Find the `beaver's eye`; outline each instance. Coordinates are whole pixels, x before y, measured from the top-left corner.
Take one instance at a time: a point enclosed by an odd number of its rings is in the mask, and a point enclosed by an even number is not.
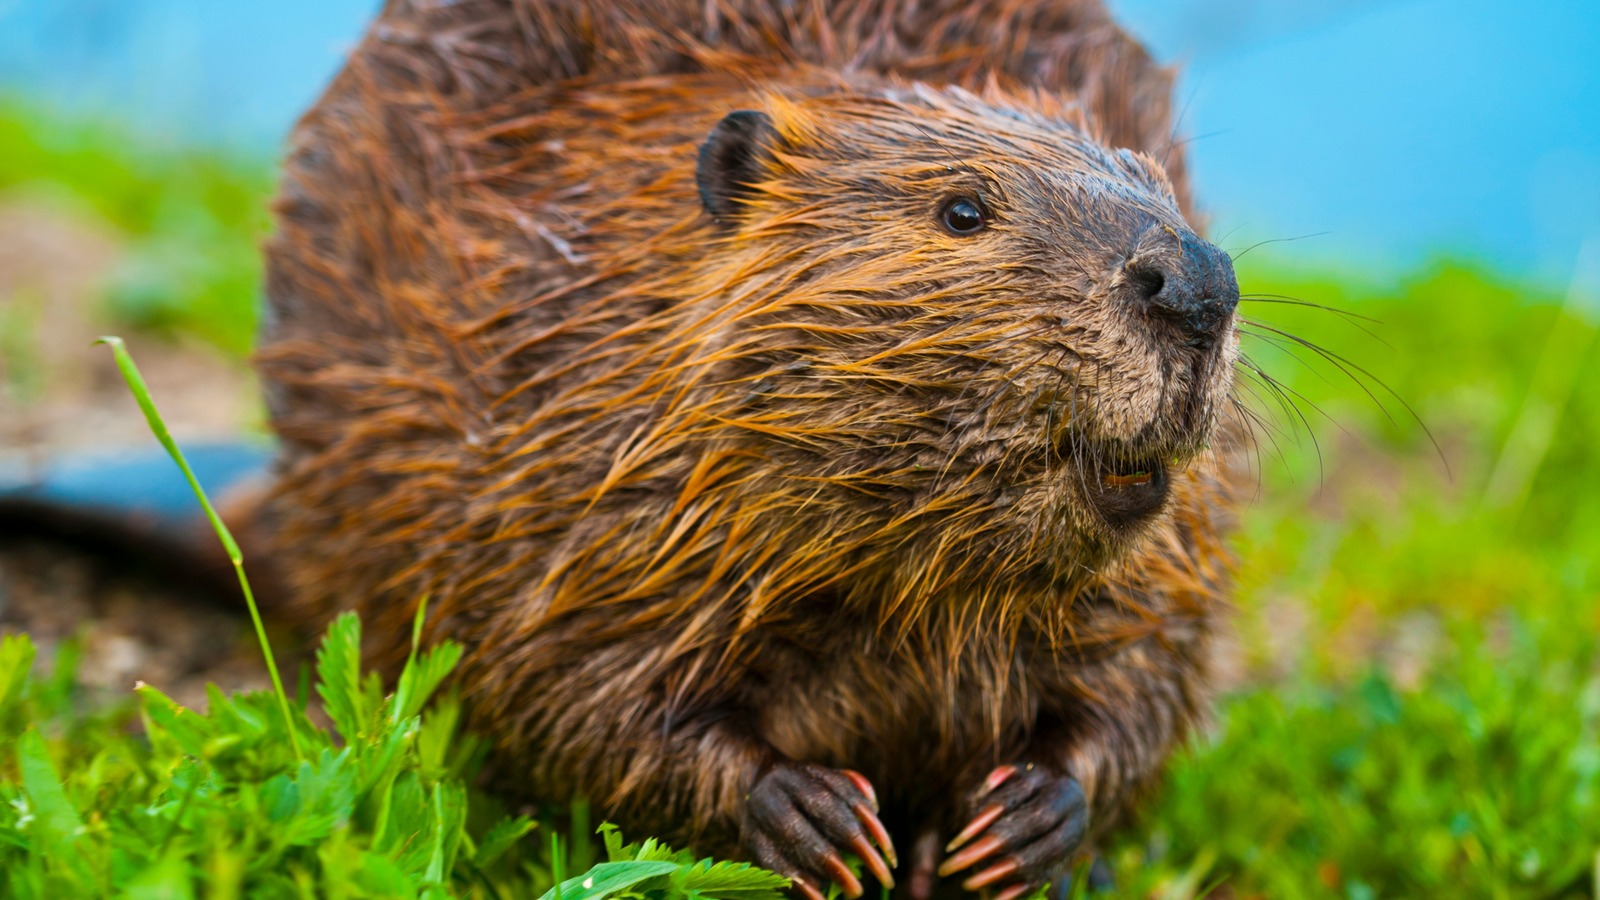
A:
[[[983,211],[973,199],[963,197],[951,200],[942,208],[941,217],[943,226],[952,234],[962,236],[970,235],[982,229],[986,224]]]

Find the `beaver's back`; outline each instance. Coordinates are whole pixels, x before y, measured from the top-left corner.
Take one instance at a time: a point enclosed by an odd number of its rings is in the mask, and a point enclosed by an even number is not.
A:
[[[605,89],[618,82],[658,76],[673,79],[728,67],[765,70],[783,84],[786,65],[810,65],[821,71],[875,73],[978,90],[997,80],[1079,102],[1108,145],[1159,154],[1185,213],[1189,204],[1184,154],[1174,149],[1170,105],[1171,77],[1110,20],[1099,0],[866,0],[789,5],[764,0],[625,2],[606,0],[497,0],[444,4],[390,0],[341,73],[294,132],[278,206],[279,232],[267,247],[269,307],[263,345],[301,338],[418,336],[427,323],[371,313],[396,283],[471,281],[515,258],[520,266],[571,257],[551,234],[561,229],[531,216],[520,224],[532,239],[520,244],[436,246],[471,209],[462,178],[474,170],[480,145],[498,126],[517,125],[529,139],[549,141],[575,170],[590,164],[579,152],[558,149],[577,134],[598,134],[581,122],[541,122],[538,93]],[[551,214],[585,209],[588,199],[569,193]],[[559,270],[533,273],[543,290]],[[367,346],[357,358],[366,363],[381,348]],[[686,102],[708,100],[684,87]],[[565,273],[569,279],[583,277],[580,263]],[[628,110],[624,91],[613,108]]]
[[[1148,150],[1163,147],[1169,138],[1171,75],[1153,64],[1143,49],[1112,22],[1100,0],[829,0],[822,2],[658,0],[488,0],[469,3],[435,3],[428,0],[389,0],[347,69],[366,85],[340,80],[319,105],[325,109],[345,97],[361,105],[363,92],[374,88],[423,92],[424,96],[389,99],[403,104],[444,102],[456,110],[491,105],[512,93],[580,78],[598,84],[661,75],[675,76],[704,70],[707,51],[739,55],[771,64],[805,64],[837,72],[877,73],[932,83],[980,87],[991,75],[1080,99],[1089,107],[1110,144]]]

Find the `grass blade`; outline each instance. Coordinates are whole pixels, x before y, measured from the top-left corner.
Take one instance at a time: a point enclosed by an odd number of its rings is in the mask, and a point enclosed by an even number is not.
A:
[[[182,472],[226,551],[237,576],[254,626],[269,675],[279,700],[286,729],[296,760],[304,761],[289,703],[254,596],[243,566],[242,554],[235,540],[217,513],[157,410],[146,384],[120,336],[105,336],[95,342],[111,347],[117,365],[146,418],[151,431]]]
[[[84,827],[82,819],[67,795],[62,780],[50,758],[43,739],[36,728],[30,727],[17,742],[16,752],[18,769],[23,789],[33,809],[35,820],[32,831],[47,854],[53,855],[74,871],[81,884],[93,881],[85,856],[78,847]]]

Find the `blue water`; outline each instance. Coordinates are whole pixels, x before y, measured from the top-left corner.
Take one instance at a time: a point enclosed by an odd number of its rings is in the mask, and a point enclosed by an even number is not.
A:
[[[160,447],[81,452],[50,460],[43,466],[21,466],[0,461],[0,508],[10,501],[24,501],[95,513],[117,519],[176,529],[197,520],[199,514],[194,493],[181,471]],[[183,452],[201,486],[211,498],[218,498],[228,490],[265,471],[273,455],[270,446],[236,442],[219,444],[191,444]]]
[[[1197,186],[1219,239],[1235,251],[1261,240],[1317,235],[1270,248],[1280,258],[1303,259],[1382,279],[1441,252],[1487,260],[1503,270],[1565,284],[1585,238],[1600,238],[1600,3],[1595,0],[1250,0],[1111,0],[1117,14],[1165,60],[1181,64],[1182,131],[1191,136]],[[374,0],[0,0],[0,88],[41,97],[61,107],[133,120],[159,139],[273,147],[333,70],[375,6]]]

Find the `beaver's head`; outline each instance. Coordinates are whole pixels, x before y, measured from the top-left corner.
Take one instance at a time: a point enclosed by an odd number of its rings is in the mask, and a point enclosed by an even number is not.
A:
[[[802,481],[890,509],[905,529],[959,524],[990,553],[1025,544],[1078,558],[1122,547],[1164,508],[1175,480],[1208,442],[1230,396],[1238,289],[1230,259],[1187,224],[1160,164],[1149,156],[1101,145],[1077,113],[958,92],[906,87],[871,96],[846,93],[769,101],[723,118],[700,149],[699,194],[720,235],[705,252],[718,283],[707,288],[725,318],[718,337],[741,407],[726,420],[746,426]]]

